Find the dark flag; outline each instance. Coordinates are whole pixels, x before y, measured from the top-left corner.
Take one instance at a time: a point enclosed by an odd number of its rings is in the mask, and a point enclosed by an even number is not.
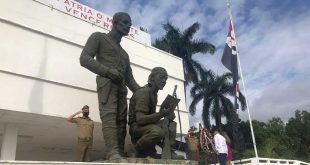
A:
[[[242,142],[240,138],[241,134],[239,134],[239,123],[238,110],[240,106],[239,105],[239,88],[238,81],[239,77],[238,72],[238,63],[236,43],[235,33],[234,32],[232,20],[230,19],[229,29],[227,38],[222,58],[222,62],[225,67],[231,71],[233,76],[234,94],[234,102],[235,108],[232,114],[230,122],[232,126],[233,144],[234,147],[238,152],[240,154],[242,153],[241,148],[242,150],[241,146]]]
[[[238,62],[237,55],[236,44],[235,35],[233,27],[232,20],[230,19],[229,29],[227,38],[224,50],[223,55],[221,60],[224,66],[232,72],[233,76],[233,80],[235,99],[235,108],[238,109],[239,109],[238,101],[239,99],[239,91],[238,78],[239,80],[238,71]]]
[[[235,33],[232,19],[231,6],[230,7],[231,0],[227,0],[227,5],[229,12],[229,29],[226,43],[221,61],[226,68],[229,69],[233,76],[233,80],[235,101],[235,107],[231,114],[231,120],[227,121],[231,124],[232,128],[232,135],[233,139],[232,144],[233,145],[235,150],[239,151],[235,158],[239,158],[238,157],[242,158],[243,157],[244,147],[244,139],[242,134],[239,134],[239,122],[241,121],[238,116],[239,105],[239,98],[243,102],[247,104],[246,102],[246,98],[240,92],[240,98],[239,96],[239,88],[238,81],[239,77],[238,72],[239,67],[237,66],[241,63],[239,63],[237,45]],[[255,155],[258,162],[258,157],[255,139],[252,123],[249,110],[248,108],[248,113],[250,126],[251,130],[252,138],[254,146]],[[248,107],[243,105],[242,108],[245,108]],[[241,75],[242,77],[242,73],[240,71]]]

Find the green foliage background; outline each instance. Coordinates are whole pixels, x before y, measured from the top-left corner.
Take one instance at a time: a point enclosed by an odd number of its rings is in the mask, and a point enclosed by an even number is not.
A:
[[[302,160],[300,161],[310,162],[310,112],[297,110],[295,112],[295,117],[290,118],[286,124],[279,118],[275,117],[270,120],[266,123],[254,120],[252,122],[255,135],[256,143],[257,148],[259,157],[285,159]],[[255,157],[250,129],[248,120],[247,122],[240,122],[240,131],[244,136],[245,144],[245,148],[242,152],[242,158],[248,158]],[[227,125],[224,129],[228,129]],[[226,131],[229,133],[229,130]]]

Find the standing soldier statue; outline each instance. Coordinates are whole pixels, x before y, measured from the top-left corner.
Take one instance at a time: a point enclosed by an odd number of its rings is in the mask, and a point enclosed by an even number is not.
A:
[[[100,117],[102,121],[102,130],[107,151],[107,159],[119,159],[124,156],[124,146],[126,134],[127,116],[127,90],[126,85],[133,93],[140,87],[136,82],[133,76],[128,54],[126,52],[121,46],[120,44],[122,37],[128,34],[132,24],[130,16],[126,13],[122,12],[118,12],[113,17],[112,25],[113,24],[112,30],[108,34],[97,32],[93,33],[88,39],[80,57],[80,63],[81,65],[97,75],[96,81],[97,83],[98,100],[99,104]]]

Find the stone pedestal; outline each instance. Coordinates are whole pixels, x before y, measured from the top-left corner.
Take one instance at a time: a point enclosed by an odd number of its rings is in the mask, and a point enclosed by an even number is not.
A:
[[[198,161],[186,160],[177,160],[165,159],[161,159],[143,158],[126,158],[126,159],[108,160],[104,160],[99,162],[106,163],[120,163],[137,164],[173,164],[190,165],[198,165]]]
[[[128,165],[133,164],[131,165],[142,164],[156,164],[160,165],[161,164],[165,165],[163,164],[191,165],[198,165],[198,161],[185,160],[181,160],[157,159],[150,159],[132,158],[125,158],[127,159],[109,160],[100,160],[92,162],[70,162],[50,161],[16,161],[4,160],[0,160],[0,165],[4,164],[7,165],[55,165],[113,165],[124,164]]]

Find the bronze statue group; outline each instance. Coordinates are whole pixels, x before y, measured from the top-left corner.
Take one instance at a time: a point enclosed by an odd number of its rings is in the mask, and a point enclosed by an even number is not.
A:
[[[159,112],[156,112],[157,100],[157,95],[158,91],[163,89],[166,83],[168,76],[167,71],[161,67],[157,67],[153,68],[148,78],[147,84],[141,88],[136,81],[133,76],[131,67],[129,57],[125,50],[120,45],[121,39],[128,34],[132,23],[129,15],[123,12],[119,12],[113,15],[113,29],[108,33],[94,32],[88,39],[81,53],[80,60],[81,65],[97,75],[96,79],[100,117],[102,121],[102,130],[107,152],[106,159],[110,160],[119,159],[130,156],[132,157],[143,158],[147,157],[156,158],[163,157],[156,153],[155,145],[162,142],[166,134],[169,134],[169,138],[164,141],[170,141],[171,146],[175,145],[176,129],[176,124],[173,120],[175,117],[174,111],[175,105],[160,108]],[[92,139],[83,135],[78,133],[78,146],[85,146],[83,147],[78,147],[79,152],[78,161],[89,161],[89,152],[92,145]],[[89,111],[88,107],[86,111],[83,106],[82,110],[70,116],[67,120],[77,124],[79,129],[93,130],[93,125],[82,120],[92,121],[89,117],[84,115],[78,118],[73,118],[78,114]],[[134,148],[131,153],[125,153],[124,149],[126,133],[126,127],[128,123],[129,131]],[[127,87],[134,93],[130,100],[129,113],[129,120],[127,123]],[[176,154],[169,145],[170,150],[171,159],[184,159],[184,157]],[[163,118],[169,118],[169,124],[168,132],[163,129]]]
[[[121,39],[128,34],[132,24],[130,16],[127,13],[121,12],[114,14],[112,23],[113,25],[112,30],[108,33],[94,32],[88,39],[82,51],[79,64],[97,75],[96,79],[100,117],[102,121],[102,131],[107,153],[105,158],[110,160],[128,157],[147,158],[184,159],[182,155],[177,155],[173,149],[175,143],[177,123],[173,121],[175,117],[174,110],[176,106],[175,103],[168,106],[161,106],[158,112],[156,110],[158,99],[158,91],[163,89],[166,84],[168,73],[164,68],[160,67],[153,68],[148,78],[147,84],[141,87],[135,80],[133,76],[129,57],[126,51],[120,45]],[[82,109],[68,118],[68,121],[77,124],[78,141],[78,161],[90,161],[90,152],[93,144],[92,143],[94,123],[89,117],[89,108],[86,104]],[[124,149],[127,123],[129,126],[129,133],[131,137],[131,141],[134,147],[131,152],[125,153]],[[128,105],[127,104],[127,86],[133,93],[129,105],[129,114],[127,114]],[[155,146],[162,144],[163,151],[161,155],[157,154]],[[204,136],[204,140],[210,142],[209,136]],[[74,117],[80,113],[84,113],[82,117]],[[207,143],[206,149],[213,143]]]

